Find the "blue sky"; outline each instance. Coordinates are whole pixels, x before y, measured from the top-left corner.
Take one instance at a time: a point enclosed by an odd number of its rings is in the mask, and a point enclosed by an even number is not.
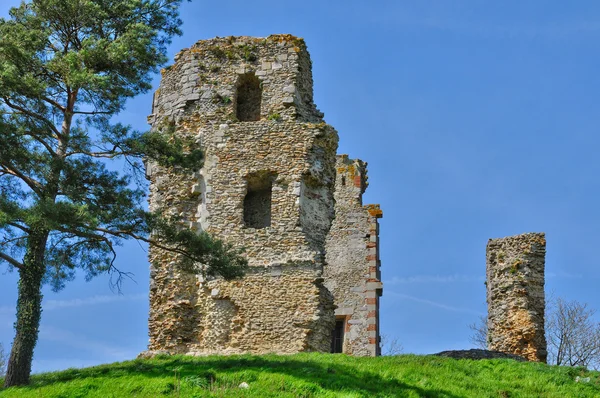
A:
[[[340,135],[340,152],[369,162],[369,184],[364,203],[380,203],[385,213],[381,223],[381,252],[384,287],[381,314],[382,333],[401,342],[408,353],[432,353],[448,349],[470,348],[468,325],[485,313],[485,247],[488,239],[527,232],[547,232],[546,289],[561,297],[583,301],[600,310],[598,289],[600,270],[597,254],[600,238],[600,137],[598,133],[600,100],[600,6],[597,2],[527,1],[486,2],[482,1],[252,1],[207,2],[197,1],[183,5],[184,35],[173,42],[170,55],[200,39],[233,35],[267,36],[273,33],[290,33],[305,38],[313,61],[316,103]],[[106,277],[86,283],[81,276],[58,295],[46,290],[40,337],[34,360],[34,372],[131,359],[147,345],[148,265],[145,252],[135,243],[119,249],[119,267],[135,273],[135,282],[126,283],[121,296],[110,291]],[[17,277],[0,268],[0,341],[7,349],[12,339]],[[151,93],[134,99],[118,119],[144,130],[151,105]],[[16,0],[3,0],[0,13],[3,17]]]

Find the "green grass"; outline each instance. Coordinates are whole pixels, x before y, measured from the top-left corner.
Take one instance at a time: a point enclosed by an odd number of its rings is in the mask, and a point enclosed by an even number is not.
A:
[[[536,363],[522,363],[509,360],[457,360],[432,356],[403,355],[394,357],[356,358],[343,355],[315,354],[300,354],[287,356],[267,355],[263,356],[187,357],[182,356],[162,357],[149,360],[137,360],[94,367],[33,375],[31,386],[0,390],[0,397],[62,397],[67,398],[90,397],[349,397],[531,397],[600,397],[600,373],[579,368],[557,367]],[[575,383],[576,376],[591,378],[589,383]],[[248,383],[249,389],[238,388],[241,382]]]

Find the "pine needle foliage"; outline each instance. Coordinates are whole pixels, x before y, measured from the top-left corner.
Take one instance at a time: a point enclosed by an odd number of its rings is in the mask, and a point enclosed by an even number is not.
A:
[[[109,272],[117,288],[127,273],[115,268],[116,246],[128,239],[136,239],[177,253],[185,269],[231,278],[241,276],[247,264],[239,251],[206,235],[183,230],[176,219],[166,219],[160,212],[150,213],[144,210],[143,159],[168,167],[174,172],[189,172],[202,166],[203,152],[173,134],[173,123],[150,133],[141,133],[112,119],[124,108],[127,100],[150,89],[152,76],[166,60],[166,50],[173,36],[180,34],[179,6],[183,0],[29,0],[10,10],[10,18],[0,20],[0,262],[19,273],[16,331],[5,381],[5,386],[20,385],[28,383],[41,314],[41,287],[46,282],[59,291],[73,278],[77,269],[83,270],[88,278]],[[106,161],[122,158],[128,166],[127,172],[120,173],[107,168]]]

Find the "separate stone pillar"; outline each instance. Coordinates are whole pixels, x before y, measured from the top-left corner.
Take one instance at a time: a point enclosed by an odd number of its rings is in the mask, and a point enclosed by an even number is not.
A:
[[[547,352],[544,324],[545,301],[544,288],[545,249],[546,242],[544,233],[530,233],[509,237],[489,240],[487,246],[486,276],[488,313],[488,333],[487,337],[488,349],[522,356],[531,361],[546,362]]]

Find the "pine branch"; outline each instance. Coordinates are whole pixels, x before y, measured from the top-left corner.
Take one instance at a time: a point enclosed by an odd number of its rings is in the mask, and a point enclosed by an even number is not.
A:
[[[7,174],[11,175],[20,179],[40,197],[43,189],[41,184],[37,181],[27,176],[20,171],[6,164],[0,164],[1,170]]]
[[[2,252],[0,252],[0,259],[2,259],[4,260],[16,268],[20,269],[20,270],[24,269],[24,265],[20,262],[8,255]]]
[[[111,115],[115,112],[109,111],[74,111],[73,114],[88,115]]]
[[[41,99],[53,106],[64,112],[65,110],[64,106],[63,106],[54,100],[45,96]]]
[[[28,132],[23,134],[31,137],[45,148],[51,156],[55,157],[58,155],[45,139],[36,134],[32,132]]]
[[[43,122],[55,133],[57,138],[61,138],[61,134],[55,126],[49,121],[44,117],[40,115],[30,111],[18,105],[13,103],[7,98],[3,96],[3,100],[7,106],[24,114],[31,117]]]
[[[110,286],[120,292],[123,281],[126,278],[133,280],[133,273],[122,271],[118,268],[115,265],[117,254],[114,248],[113,242],[105,235],[92,232],[87,232],[79,230],[70,230],[58,228],[57,230],[69,235],[61,239],[52,247],[54,248],[57,244],[66,239],[71,239],[77,237],[85,239],[77,242],[69,246],[70,249],[79,246],[87,244],[85,243],[99,242],[103,243],[109,249],[112,254],[107,271],[110,274],[115,274],[117,275],[116,279],[111,275]],[[101,232],[108,231],[100,228],[94,229]],[[108,233],[108,235],[119,236],[116,234],[112,234]],[[88,228],[88,231],[93,231],[93,228]],[[113,231],[117,233],[121,231]]]
[[[99,152],[79,151],[71,151],[66,154],[65,157],[69,157],[75,155],[82,155],[89,156],[95,158],[101,158],[112,159],[117,157],[124,156],[128,155],[128,153],[124,151],[119,152],[115,150]]]
[[[8,222],[5,224],[19,229],[27,233],[31,232],[30,231],[30,229],[20,224],[13,222]]]

